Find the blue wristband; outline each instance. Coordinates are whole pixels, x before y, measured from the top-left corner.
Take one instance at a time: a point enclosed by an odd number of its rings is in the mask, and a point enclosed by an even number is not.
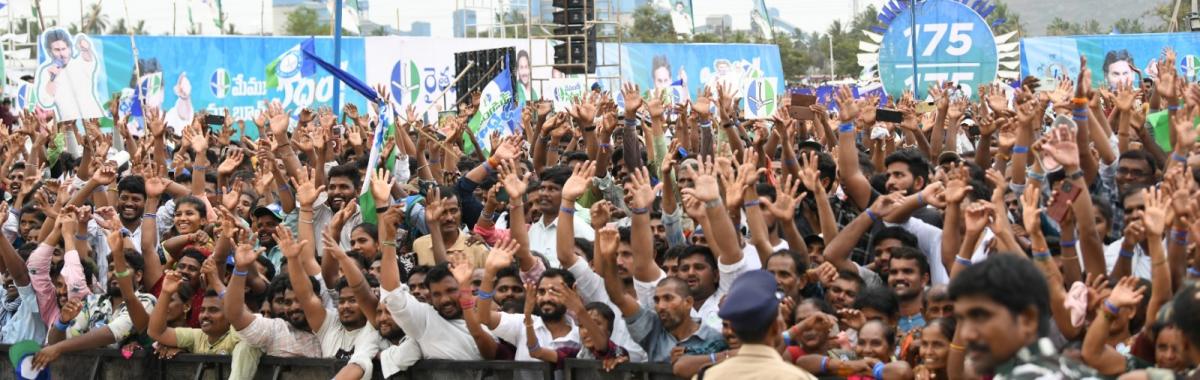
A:
[[[65,332],[66,332],[70,325],[69,323],[64,323],[60,321],[62,320],[56,320],[54,323],[54,328],[60,331]]]
[[[965,266],[969,266],[972,265],[972,261],[970,259],[964,258],[960,256],[955,256],[955,261],[960,264]]]
[[[1033,254],[1033,258],[1037,260],[1048,260],[1051,256],[1051,255],[1049,251],[1042,251],[1040,252],[1034,252]]]
[[[797,165],[797,161],[793,159],[784,159],[782,163],[787,166],[793,166]]]
[[[240,271],[235,267],[232,273],[233,276],[237,276],[244,277],[248,275],[248,271]]]
[[[1131,258],[1134,256],[1134,252],[1123,249],[1120,249],[1119,253],[1119,257],[1122,258]]]
[[[1030,179],[1036,180],[1040,182],[1045,182],[1045,175],[1041,173],[1032,172],[1028,172],[1027,175]]]
[[[927,204],[924,199],[922,193],[918,193],[917,196],[918,208],[920,208],[926,206]]]
[[[1077,240],[1068,240],[1064,241],[1060,241],[1060,247],[1065,249],[1066,248],[1075,248],[1077,243]]]
[[[481,290],[477,291],[477,296],[480,301],[485,300],[489,300],[493,299],[494,295],[494,292],[485,292]]]
[[[1115,315],[1119,314],[1119,310],[1120,310],[1118,307],[1107,300],[1106,299],[1103,303],[1104,308],[1108,311],[1114,315]]]
[[[600,143],[599,146],[599,148],[604,149],[611,149],[611,144],[607,143]]]
[[[1168,105],[1167,109],[1169,110],[1167,111],[1176,111],[1180,109],[1181,108],[1179,105],[1175,104],[1176,105]]]
[[[1028,146],[1020,145],[1014,145],[1012,152],[1014,154],[1018,154],[1027,153],[1029,152],[1029,148]]]
[[[1077,114],[1078,115],[1075,115],[1071,118],[1075,121],[1087,121],[1088,119],[1089,118],[1085,115],[1082,116]]]
[[[1200,277],[1200,271],[1195,268],[1188,268],[1187,271],[1188,275],[1192,277]]]
[[[641,215],[646,214],[649,212],[649,208],[638,208],[630,207],[630,212],[635,215]]]
[[[883,371],[885,366],[883,362],[878,362],[874,365],[873,370],[873,375],[876,380],[882,380],[883,378]]]
[[[826,373],[828,369],[827,365],[828,365],[829,358],[830,357],[826,356],[822,358],[820,366],[820,373],[822,374]]]
[[[870,210],[866,210],[866,213],[874,223],[879,221],[878,217],[874,212]]]
[[[560,207],[560,211],[567,214],[574,215],[576,211],[574,208]]]
[[[714,363],[714,365],[717,361],[716,357],[716,353],[710,353],[709,358],[710,356],[710,363]]]
[[[1173,152],[1170,157],[1173,160],[1182,163],[1187,163],[1187,157],[1178,154]]]
[[[844,133],[853,132],[854,130],[854,125],[852,122],[848,122],[840,125],[838,129],[839,134],[840,133]]]
[[[76,240],[84,240],[84,241],[88,240],[88,235],[84,234],[76,234],[75,237]]]
[[[192,167],[192,171],[203,171],[208,169],[206,165],[193,165]]]
[[[713,124],[711,120],[709,121],[700,123],[699,126],[701,128],[711,128]]]
[[[792,340],[789,331],[785,330],[781,335],[784,340],[785,344],[785,346],[791,346],[792,344]]]
[[[638,119],[636,118],[626,118],[625,121],[625,125],[629,127],[633,127],[637,126]]]
[[[743,203],[743,208],[747,208],[757,206],[761,204],[760,200],[755,199],[755,200],[748,201]]]

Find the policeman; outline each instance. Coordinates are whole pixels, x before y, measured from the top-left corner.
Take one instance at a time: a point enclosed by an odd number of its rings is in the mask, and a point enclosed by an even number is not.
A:
[[[815,380],[815,377],[802,369],[786,362],[774,347],[784,328],[778,317],[779,300],[775,295],[777,288],[776,280],[771,273],[763,270],[755,270],[741,275],[732,285],[718,314],[723,319],[729,321],[731,329],[742,343],[737,355],[702,371],[696,375],[697,380],[707,377],[714,379],[794,379]]]

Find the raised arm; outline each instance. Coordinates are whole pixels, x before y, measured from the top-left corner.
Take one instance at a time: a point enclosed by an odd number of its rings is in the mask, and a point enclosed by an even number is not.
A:
[[[357,304],[369,321],[374,323],[379,300],[375,293],[369,285],[365,276],[354,260],[347,255],[334,240],[330,232],[326,231],[322,235],[325,257],[323,261],[331,261],[337,264],[346,280],[348,285],[353,291]],[[327,280],[326,284],[335,283]]]
[[[518,164],[514,159],[505,160],[500,168],[501,178],[504,189],[509,195],[509,212],[510,222],[509,227],[510,235],[520,246],[515,255],[521,271],[531,271],[536,264],[535,260],[528,247],[530,246],[528,230],[524,208],[524,201],[533,173],[529,172],[522,176],[518,175]],[[566,231],[573,233],[573,229],[566,229]],[[573,250],[568,248],[568,255]],[[562,259],[560,256],[560,264]]]
[[[855,127],[854,122],[858,116],[859,112],[848,87],[841,87],[837,93],[837,102],[839,109],[838,119],[841,124],[837,131],[838,140],[837,149],[837,162],[838,174],[846,193],[858,208],[865,209],[869,204],[871,196],[871,191],[870,183],[862,172],[859,163],[858,149],[855,140]]]
[[[311,281],[306,281],[310,278],[304,269],[304,262],[306,258],[300,256],[301,249],[311,249],[305,246],[310,244],[308,240],[295,241],[286,226],[278,226],[274,234],[274,238],[284,256],[287,260],[287,273],[292,280],[292,287],[295,294],[295,301],[300,304],[311,330],[315,332],[323,326],[327,313],[313,287]]]
[[[145,331],[149,321],[149,315],[137,296],[133,282],[133,272],[126,262],[124,251],[124,239],[120,230],[109,231],[108,243],[112,250],[113,269],[128,313],[133,324],[133,332]],[[68,213],[64,211],[63,217],[68,217]],[[71,214],[70,219],[75,217]]]
[[[482,325],[479,309],[476,309],[477,301],[470,286],[462,286],[456,298],[463,310],[463,318],[466,323],[468,331],[475,342],[482,357],[486,360],[491,360],[495,358],[498,344],[495,339]],[[460,285],[469,284],[474,269],[468,257],[464,254],[458,254],[450,258],[450,269],[453,276]]]
[[[167,315],[169,307],[164,304],[163,306],[154,308],[149,318],[147,333],[154,340],[164,345],[174,347],[178,347],[178,342],[173,328],[167,326]],[[172,271],[168,271],[164,276],[159,298],[169,301],[177,291],[182,278],[178,272]]]
[[[314,219],[314,205],[320,193],[324,191],[325,186],[316,186],[314,180],[317,169],[298,172],[296,176],[292,177],[292,186],[296,192],[296,198],[300,205],[299,220],[300,224],[297,229],[301,240],[307,242],[316,242]],[[315,244],[305,244],[297,247],[297,254],[305,276],[316,275],[322,272],[316,260]]]
[[[685,194],[695,198],[704,204],[705,213],[707,217],[706,233],[710,236],[711,247],[717,256],[718,264],[732,265],[741,262],[743,254],[739,244],[740,238],[735,229],[732,221],[722,201],[717,179],[717,167],[711,156],[701,161],[698,172],[695,168],[688,167],[684,169],[690,171],[695,183],[694,187],[681,190]]]
[[[1147,248],[1151,262],[1151,283],[1152,287],[1151,298],[1146,313],[1147,327],[1153,324],[1157,317],[1158,310],[1170,299],[1173,292],[1172,279],[1166,253],[1162,243],[1169,222],[1167,215],[1171,205],[1172,198],[1162,187],[1152,189],[1144,189],[1145,208],[1143,218],[1146,228]],[[1169,244],[1173,246],[1180,245],[1177,237],[1172,237]],[[1178,192],[1187,193],[1187,188],[1174,190]],[[1187,254],[1181,250],[1178,255]],[[1136,307],[1140,304],[1134,303],[1132,307]]]
[[[1089,193],[1080,168],[1079,149],[1069,129],[1065,127],[1058,127],[1051,131],[1048,141],[1043,145],[1043,151],[1062,164],[1067,177],[1065,181],[1082,190],[1073,203],[1073,207],[1081,207],[1076,220],[1086,221],[1092,220],[1093,211]],[[1098,275],[1106,273],[1105,262],[1102,245],[1092,223],[1077,223],[1083,243],[1082,250],[1085,271],[1091,274]]]
[[[1115,349],[1107,344],[1111,324],[1123,308],[1136,308],[1145,294],[1145,287],[1137,287],[1137,277],[1125,277],[1120,280],[1108,298],[1103,303],[1100,310],[1096,313],[1096,318],[1087,331],[1081,350],[1083,362],[1105,376],[1115,376],[1128,370],[1125,357]]]
[[[486,261],[486,266],[479,291],[480,296],[475,310],[480,321],[490,329],[495,329],[500,324],[500,313],[494,310],[494,303],[492,299],[494,292],[495,276],[497,272],[511,265],[514,253],[519,249],[519,244],[515,241],[510,239],[502,242],[493,248]],[[536,297],[536,294],[527,294],[526,297]]]
[[[867,209],[842,229],[834,239],[827,245],[825,250],[826,260],[830,262],[840,270],[858,272],[858,266],[849,259],[850,253],[863,234],[870,230],[875,221],[882,221],[903,199],[903,195],[898,193],[879,196],[871,208]]]
[[[379,214],[379,223],[378,227],[379,237],[381,244],[381,264],[379,281],[381,290],[390,292],[395,290],[401,286],[400,271],[396,250],[396,237],[397,229],[396,224],[398,224],[404,213],[404,205],[393,205],[386,212]]]
[[[575,264],[577,257],[573,252],[574,242],[574,218],[576,201],[591,187],[595,165],[595,161],[586,161],[573,167],[572,174],[562,188],[560,206],[557,219],[558,225],[556,235],[556,254],[562,268],[568,268]],[[635,251],[635,266],[634,275],[636,279],[651,278],[643,281],[653,281],[653,271],[658,269],[651,264],[651,268],[643,268],[636,265],[638,257]]]
[[[598,231],[596,237],[594,266],[597,273],[602,276],[605,289],[610,299],[620,310],[623,316],[631,316],[640,311],[640,306],[636,300],[625,292],[623,281],[617,277],[616,257],[620,239],[619,233],[615,227],[607,226]]]
[[[223,311],[225,316],[229,321],[234,329],[240,331],[248,327],[254,320],[256,316],[248,311],[245,302],[246,277],[253,266],[259,253],[248,243],[249,239],[249,234],[242,234],[238,240],[243,243],[238,245],[234,255],[235,267],[226,290],[223,305]]]
[[[142,280],[142,287],[148,289],[153,287],[163,273],[163,267],[158,254],[158,232],[156,224],[157,215],[153,213],[147,213],[142,216],[140,245],[145,267]],[[161,177],[146,177],[145,182],[146,193],[145,204],[145,210],[158,210],[160,196],[165,191],[169,181]],[[111,252],[118,252],[114,248]]]

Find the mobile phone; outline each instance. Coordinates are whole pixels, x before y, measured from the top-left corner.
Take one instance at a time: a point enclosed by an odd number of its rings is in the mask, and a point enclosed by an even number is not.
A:
[[[508,203],[510,199],[510,195],[509,194],[506,190],[502,189],[501,190],[497,192],[496,201],[502,203]]]
[[[689,157],[688,154],[687,150],[681,146],[677,147],[677,151],[675,153],[675,158],[677,161],[681,161],[686,159]]]
[[[802,120],[814,120],[815,116],[810,107],[818,101],[815,95],[791,94],[791,103],[788,109],[788,113],[793,119]]]
[[[1082,193],[1082,188],[1078,186],[1072,186],[1069,191],[1058,191],[1047,210],[1047,216],[1062,224],[1062,222],[1068,212],[1070,212],[1070,204]]]
[[[224,115],[220,115],[207,114],[205,117],[205,125],[224,125],[226,119]]]
[[[885,109],[881,108],[876,110],[876,117],[877,121],[882,122],[886,122],[899,123],[903,121],[903,114],[897,110],[889,109]]]

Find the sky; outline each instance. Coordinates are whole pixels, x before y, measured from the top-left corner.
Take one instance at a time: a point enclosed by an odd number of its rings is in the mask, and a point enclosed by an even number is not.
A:
[[[64,23],[79,23],[81,9],[87,9],[93,3],[100,1],[110,24],[126,16],[125,7],[129,8],[131,20],[145,20],[150,33],[163,34],[172,32],[172,11],[177,32],[182,33],[186,29],[188,4],[200,4],[206,0],[41,0],[46,15],[52,17],[58,15]],[[453,35],[452,13],[459,3],[503,4],[511,0],[359,0],[370,5],[369,17],[377,22],[395,26],[398,17],[401,30],[408,30],[413,21],[430,21],[433,36],[448,37]],[[825,30],[833,19],[847,20],[851,14],[852,0],[765,0],[767,6],[779,9],[781,18],[807,31]],[[285,20],[273,20],[270,8],[273,0],[223,0],[223,7],[238,30],[243,33],[257,33],[260,29],[260,18],[264,18],[268,25]],[[715,14],[729,14],[734,16],[735,29],[749,19],[739,20],[738,15],[746,14],[750,0],[694,0],[694,15],[697,25],[701,25],[707,16]],[[7,8],[17,10],[28,9],[32,0],[10,0]],[[861,8],[871,3],[878,6],[887,0],[859,0]],[[265,3],[267,11],[265,15],[261,12]],[[298,0],[279,0],[291,3]],[[526,0],[513,0],[524,4]]]

